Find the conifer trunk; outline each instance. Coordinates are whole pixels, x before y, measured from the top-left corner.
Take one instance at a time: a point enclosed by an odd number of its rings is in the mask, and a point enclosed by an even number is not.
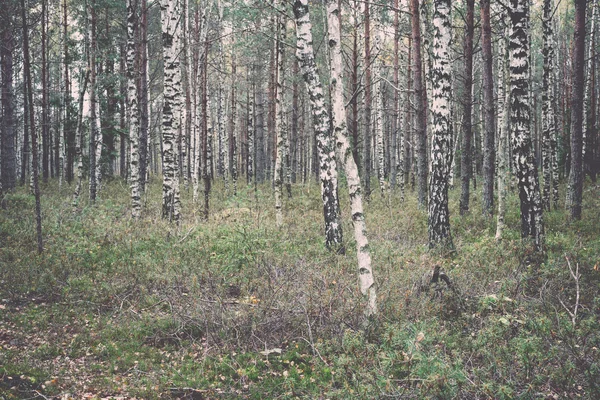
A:
[[[584,114],[583,110],[584,94],[584,74],[586,7],[586,0],[575,0],[575,24],[573,58],[573,81],[571,97],[571,157],[567,203],[571,218],[575,220],[580,220],[582,211],[583,175],[583,120]]]
[[[14,78],[13,55],[15,44],[13,20],[14,9],[9,3],[0,8],[0,16],[4,22],[2,26],[0,36],[2,43],[0,46],[0,66],[1,74],[0,78],[1,90],[1,105],[2,113],[0,137],[1,143],[1,166],[0,193],[5,193],[15,188],[17,180],[17,165],[15,144],[16,134],[16,127],[17,121],[15,117]]]
[[[21,0],[22,31],[23,37],[23,64],[29,111],[28,109],[29,125],[31,136],[32,160],[32,172],[35,201],[36,224],[37,242],[37,249],[39,255],[43,252],[42,224],[40,192],[39,183],[39,165],[37,136],[35,128],[34,108],[33,99],[33,89],[29,48],[29,37],[25,4],[25,0]]]
[[[412,52],[414,71],[413,69],[414,98],[415,116],[414,120],[416,143],[414,142],[417,165],[418,204],[420,208],[425,208],[427,203],[427,174],[428,170],[426,149],[427,145],[427,135],[426,112],[425,107],[426,103],[425,90],[423,82],[422,56],[421,53],[421,34],[419,8],[419,0],[410,0],[410,12],[412,16],[411,22],[412,28]]]
[[[466,30],[463,51],[465,59],[464,88],[462,103],[463,110],[462,117],[461,165],[461,183],[460,214],[463,215],[469,211],[470,195],[470,185],[472,170],[472,98],[473,76],[473,46],[474,24],[474,0],[466,0]]]
[[[490,0],[481,0],[482,40],[483,76],[483,98],[484,126],[485,130],[483,136],[483,181],[482,185],[483,191],[482,201],[483,215],[490,217],[493,212],[494,190],[495,160],[495,138],[496,126],[494,104],[493,71],[493,60],[490,18]]]

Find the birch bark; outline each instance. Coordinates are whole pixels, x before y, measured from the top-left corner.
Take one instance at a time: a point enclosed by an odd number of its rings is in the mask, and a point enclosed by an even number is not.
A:
[[[341,51],[340,24],[340,11],[336,0],[328,0],[327,4],[328,26],[328,32],[330,52],[331,83],[330,87],[332,106],[333,127],[335,135],[337,155],[343,164],[348,184],[350,199],[351,212],[354,230],[354,234],[357,245],[358,274],[361,293],[369,299],[365,314],[369,316],[377,313],[376,296],[376,291],[371,262],[371,257],[368,242],[365,220],[362,203],[361,185],[357,166],[354,159],[348,136],[343,94],[343,67]]]
[[[342,229],[339,210],[337,172],[334,146],[330,126],[330,119],[325,106],[325,100],[315,61],[311,28],[308,6],[308,0],[294,0],[293,9],[296,21],[297,49],[296,53],[308,91],[313,118],[313,123],[316,135],[317,147],[319,158],[319,176],[321,183],[321,191],[323,203],[323,209],[325,224],[325,243],[328,248],[336,248],[342,251]]]

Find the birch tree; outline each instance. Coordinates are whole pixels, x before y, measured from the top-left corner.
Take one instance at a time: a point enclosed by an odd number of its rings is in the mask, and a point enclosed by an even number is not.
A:
[[[536,250],[542,251],[544,242],[544,229],[539,185],[530,132],[529,73],[530,66],[529,49],[529,0],[510,0],[509,15],[511,21],[509,39],[510,102],[510,132],[512,144],[513,162],[518,183],[521,217],[521,234],[523,239],[529,238],[533,239]]]
[[[140,159],[139,154],[139,110],[137,100],[136,75],[134,67],[136,43],[135,39],[136,35],[137,23],[136,13],[137,5],[135,0],[127,0],[127,97],[129,120],[130,160],[130,170],[131,172],[130,181],[132,208],[132,214],[133,218],[139,218],[141,214],[141,199],[140,180],[143,179],[140,175],[139,164]]]
[[[89,145],[89,196],[92,203],[96,201],[97,195],[100,189],[101,165],[102,139],[102,134],[100,126],[100,115],[97,85],[96,56],[96,49],[97,45],[96,36],[96,1],[92,0],[89,7],[89,11],[90,27],[88,31],[90,48],[89,53],[90,85],[90,123],[91,127]]]
[[[162,124],[163,146],[163,182],[162,217],[179,223],[180,215],[179,184],[177,151],[178,135],[181,118],[181,72],[179,59],[181,48],[180,40],[181,18],[181,13],[179,0],[172,1],[166,0],[160,0],[164,68],[163,89],[163,107]]]
[[[556,134],[555,104],[553,88],[554,86],[554,81],[553,77],[555,65],[553,19],[554,5],[552,0],[544,0],[543,9],[542,25],[543,29],[543,47],[542,51],[543,57],[542,107],[542,166],[544,181],[542,200],[543,208],[550,211],[550,195],[552,184],[552,162],[553,154],[552,141]]]
[[[308,0],[294,0],[293,7],[296,24],[297,46],[296,56],[300,65],[309,96],[317,144],[319,163],[319,178],[321,182],[321,191],[325,224],[325,243],[328,248],[339,248],[342,244],[342,227],[340,221],[337,174],[334,144],[330,128],[330,119],[325,104],[325,100],[314,56],[310,17],[308,7]]]
[[[344,82],[340,32],[340,11],[337,0],[328,0],[327,5],[329,46],[330,50],[330,64],[331,82],[330,87],[332,106],[333,127],[335,135],[337,154],[344,167],[347,180],[350,199],[351,212],[357,249],[359,285],[362,294],[368,298],[368,304],[364,314],[369,316],[377,313],[376,298],[376,290],[371,263],[371,259],[367,236],[365,219],[363,211],[360,179],[357,166],[354,159],[348,136],[346,121],[346,114],[343,95],[343,82]]]
[[[433,47],[431,76],[432,80],[432,102],[431,106],[432,124],[431,155],[431,174],[429,184],[429,210],[428,217],[429,245],[431,249],[438,245],[451,249],[453,245],[450,230],[448,203],[448,178],[452,160],[452,149],[451,96],[451,68],[449,55],[451,36],[451,0],[435,0],[433,18]]]
[[[507,188],[509,176],[509,147],[510,97],[510,91],[508,85],[509,72],[508,69],[509,64],[507,42],[508,32],[508,28],[505,23],[507,14],[504,10],[501,15],[503,36],[499,39],[499,56],[498,61],[499,65],[498,69],[500,77],[498,81],[498,147],[497,151],[498,167],[497,175],[498,195],[498,204],[497,223],[495,236],[496,240],[501,240],[505,224],[506,202]]]
[[[276,157],[274,171],[275,207],[276,215],[276,225],[280,228],[283,224],[282,201],[283,175],[283,162],[285,150],[284,147],[287,134],[286,128],[284,106],[283,86],[284,82],[284,62],[285,23],[280,15],[277,20],[277,28],[278,36],[276,45],[277,53],[277,67],[275,113],[276,113],[275,130],[277,136],[276,151]]]

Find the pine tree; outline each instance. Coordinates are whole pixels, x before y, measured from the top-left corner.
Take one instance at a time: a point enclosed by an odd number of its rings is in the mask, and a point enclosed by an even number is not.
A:
[[[462,101],[463,112],[462,113],[462,126],[461,157],[461,183],[460,214],[462,215],[469,211],[470,195],[470,185],[472,173],[472,102],[473,74],[473,46],[474,24],[474,0],[466,0],[466,16],[465,39],[463,45],[463,52],[465,61],[464,80],[464,89]]]

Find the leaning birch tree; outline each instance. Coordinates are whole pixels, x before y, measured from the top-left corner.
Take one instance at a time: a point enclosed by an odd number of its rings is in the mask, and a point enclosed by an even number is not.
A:
[[[340,25],[341,16],[337,0],[328,0],[327,5],[329,47],[330,51],[330,65],[331,81],[330,88],[332,107],[333,128],[335,135],[337,154],[344,167],[348,185],[354,234],[357,245],[357,250],[359,285],[362,294],[368,297],[368,305],[365,312],[367,316],[376,314],[377,310],[376,301],[376,291],[371,264],[371,259],[367,236],[365,219],[363,211],[360,179],[357,166],[353,156],[348,135],[343,93],[343,66],[341,50]]]
[[[339,210],[337,173],[334,144],[330,128],[330,119],[325,104],[325,99],[316,64],[314,53],[310,19],[308,5],[308,0],[294,0],[293,8],[296,24],[297,46],[296,56],[300,65],[309,96],[317,145],[319,164],[319,176],[321,183],[321,189],[325,227],[326,247],[331,248],[337,248],[342,251],[342,229]]]
[[[164,68],[163,89],[163,107],[162,124],[163,146],[163,184],[162,217],[179,223],[180,215],[179,185],[177,152],[178,132],[180,127],[181,101],[181,72],[179,59],[181,48],[180,41],[181,13],[179,0],[172,1],[166,0],[161,0],[161,19]]]
[[[523,239],[529,238],[533,239],[536,250],[543,251],[544,231],[541,201],[538,178],[530,131],[530,122],[531,114],[529,100],[530,93],[529,88],[530,53],[529,44],[529,0],[511,0],[509,6],[510,28],[508,49],[509,53],[510,93],[510,130],[513,158],[513,162],[518,183],[521,217],[521,234]]]
[[[428,217],[429,245],[430,249],[439,245],[450,249],[453,247],[450,229],[448,202],[449,174],[453,156],[451,112],[451,67],[449,54],[451,37],[451,0],[435,0],[433,18],[433,45],[431,77],[432,81],[432,101],[431,105],[432,125],[431,152],[431,173],[429,181],[429,210]]]

